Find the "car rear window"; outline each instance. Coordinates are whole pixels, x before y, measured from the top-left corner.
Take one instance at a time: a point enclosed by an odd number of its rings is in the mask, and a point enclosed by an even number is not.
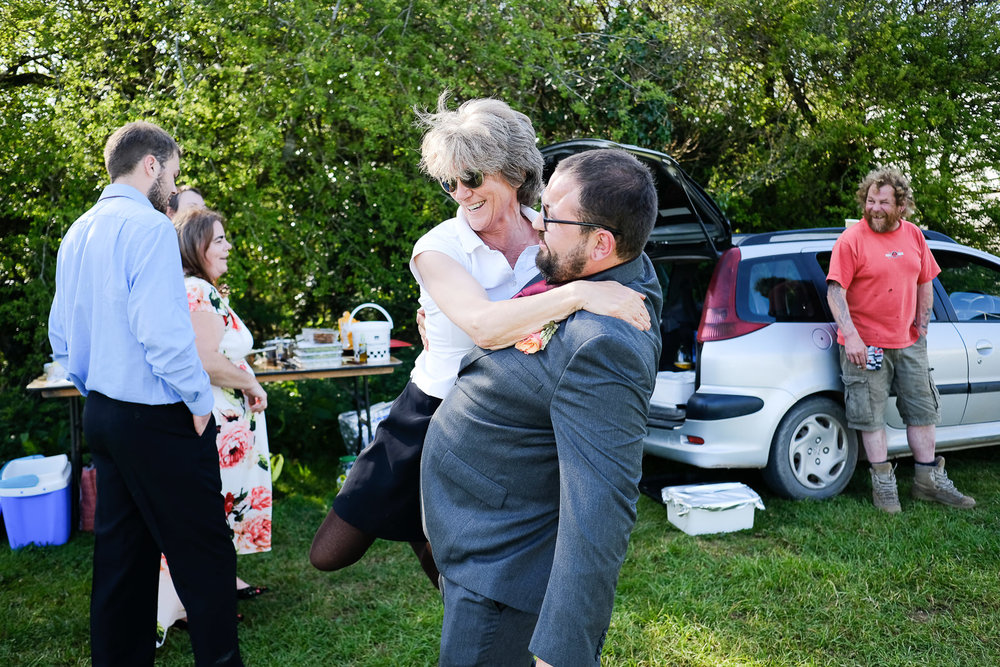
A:
[[[743,320],[755,322],[827,322],[827,315],[821,301],[820,295],[811,277],[816,272],[806,269],[802,256],[791,256],[763,258],[745,261],[739,269],[737,310]],[[815,263],[815,257],[809,254],[809,259]]]

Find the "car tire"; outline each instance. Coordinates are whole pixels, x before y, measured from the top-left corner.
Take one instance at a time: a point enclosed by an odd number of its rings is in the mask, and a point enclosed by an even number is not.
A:
[[[773,492],[784,497],[796,499],[823,499],[835,496],[843,490],[852,477],[858,458],[858,434],[848,427],[844,408],[833,399],[814,397],[801,401],[784,415],[774,436],[767,465],[763,472],[764,479]]]

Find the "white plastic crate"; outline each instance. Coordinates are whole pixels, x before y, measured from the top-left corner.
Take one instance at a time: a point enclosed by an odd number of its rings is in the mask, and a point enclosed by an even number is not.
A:
[[[763,510],[764,506],[758,494],[749,487],[741,483],[718,483],[664,487],[661,491],[662,499],[666,506],[669,521],[685,533],[695,535],[732,532],[752,528],[755,508]]]
[[[674,406],[686,404],[695,389],[695,371],[683,371],[679,372],[666,371],[657,373],[656,381],[651,400],[652,404]]]

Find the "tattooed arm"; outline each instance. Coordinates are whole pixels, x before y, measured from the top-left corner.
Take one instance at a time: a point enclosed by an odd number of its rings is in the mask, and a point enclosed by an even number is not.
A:
[[[921,336],[926,336],[928,331],[928,327],[933,307],[933,291],[932,282],[929,282],[918,285],[916,312],[914,323],[918,330]]]
[[[846,299],[846,291],[838,282],[830,280],[828,284],[828,302],[838,327],[845,340],[845,352],[849,362],[860,367],[867,363],[867,354],[866,345],[858,333],[852,321]]]

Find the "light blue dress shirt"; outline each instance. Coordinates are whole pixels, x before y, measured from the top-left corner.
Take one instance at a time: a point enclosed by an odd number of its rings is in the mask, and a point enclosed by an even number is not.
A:
[[[176,232],[168,217],[154,209],[147,197],[131,186],[113,183],[105,188],[98,202],[69,228],[60,246],[57,259],[56,290],[49,317],[49,337],[55,358],[67,371],[71,380],[84,396],[94,390],[117,400],[152,405],[184,402],[195,416],[210,413],[214,403],[209,378],[199,359],[189,313]]]

